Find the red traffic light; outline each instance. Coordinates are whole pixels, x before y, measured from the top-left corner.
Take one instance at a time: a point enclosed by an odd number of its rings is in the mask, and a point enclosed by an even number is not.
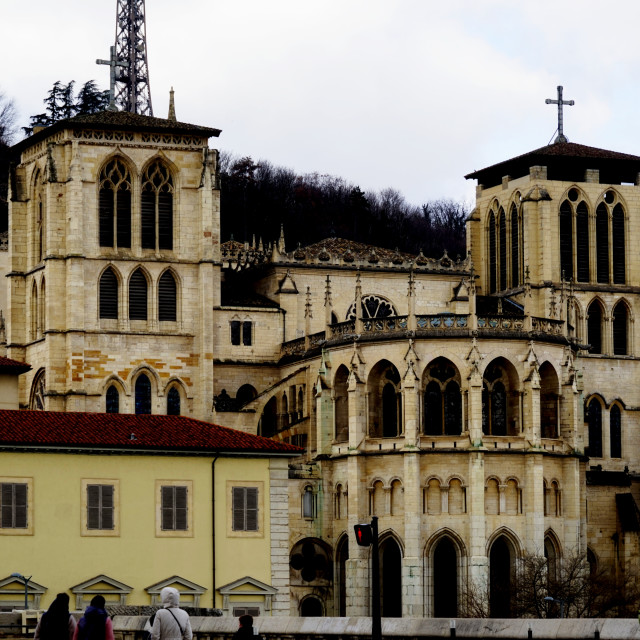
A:
[[[363,546],[367,547],[371,545],[373,540],[372,527],[368,524],[355,524],[354,527],[356,541],[359,546]]]

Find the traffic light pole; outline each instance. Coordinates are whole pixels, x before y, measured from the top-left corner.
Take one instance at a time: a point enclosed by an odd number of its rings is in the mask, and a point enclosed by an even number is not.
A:
[[[372,579],[371,602],[372,632],[372,640],[382,640],[381,625],[380,581],[379,543],[378,545],[378,518],[373,515],[371,524],[372,532],[372,548],[371,581]]]

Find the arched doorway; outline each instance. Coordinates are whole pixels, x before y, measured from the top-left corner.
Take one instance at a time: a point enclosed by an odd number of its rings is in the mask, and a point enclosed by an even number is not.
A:
[[[337,612],[340,617],[346,617],[346,599],[347,595],[346,582],[346,563],[349,557],[348,538],[345,534],[339,542],[336,552],[337,572],[336,578],[338,583],[337,594],[338,599],[337,606]]]
[[[490,565],[490,591],[489,596],[490,614],[491,618],[511,618],[512,578],[514,559],[514,552],[512,546],[505,536],[500,536],[491,546],[489,561]]]
[[[398,544],[391,536],[381,543],[379,552],[380,556],[380,579],[381,613],[382,617],[402,617],[402,554]]]
[[[449,537],[443,537],[437,544],[433,552],[433,616],[452,618],[458,616],[458,565],[455,545]]]
[[[313,596],[308,596],[301,601],[300,608],[300,617],[322,617],[324,614],[322,603],[319,599]]]
[[[277,400],[274,395],[267,403],[264,408],[259,425],[259,435],[266,437],[272,437],[277,431]]]

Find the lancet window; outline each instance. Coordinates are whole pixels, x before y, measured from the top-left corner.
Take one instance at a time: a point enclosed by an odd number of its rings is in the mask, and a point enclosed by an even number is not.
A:
[[[100,175],[99,196],[99,242],[101,247],[126,248],[131,248],[131,179],[129,171],[124,162],[118,158],[114,158],[106,164]]]
[[[156,160],[147,168],[142,181],[141,206],[141,245],[143,249],[166,250],[173,250],[173,200],[174,190],[173,179],[169,170],[161,161]]]
[[[427,381],[424,393],[424,431],[426,435],[459,435],[462,430],[462,412],[459,374],[450,362],[439,358],[428,368]]]
[[[99,317],[106,319],[118,319],[118,279],[111,266],[105,270],[100,279],[99,290]]]
[[[522,247],[522,217],[517,205],[514,201],[507,210],[495,204],[489,212],[487,234],[489,265],[488,282],[490,293],[517,286],[521,283],[523,254]]]
[[[137,269],[132,275],[129,282],[129,320],[147,320],[148,314],[148,285],[146,277],[141,269]]]
[[[159,321],[171,321],[175,322],[177,318],[177,286],[176,281],[173,275],[170,271],[165,271],[160,278],[158,284],[158,317]]]

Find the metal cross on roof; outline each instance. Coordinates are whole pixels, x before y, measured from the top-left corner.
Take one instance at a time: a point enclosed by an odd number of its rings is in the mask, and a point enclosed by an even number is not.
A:
[[[555,143],[564,142],[568,142],[568,139],[564,136],[563,129],[563,105],[573,106],[575,104],[574,100],[564,101],[562,97],[563,95],[563,86],[557,86],[558,100],[546,99],[545,104],[558,104],[558,135],[555,140]]]
[[[116,46],[110,46],[110,60],[97,59],[95,64],[110,65],[110,79],[109,102],[108,110],[113,111],[117,111],[115,100],[116,67],[127,67],[126,61],[120,60],[117,59],[116,50]]]

